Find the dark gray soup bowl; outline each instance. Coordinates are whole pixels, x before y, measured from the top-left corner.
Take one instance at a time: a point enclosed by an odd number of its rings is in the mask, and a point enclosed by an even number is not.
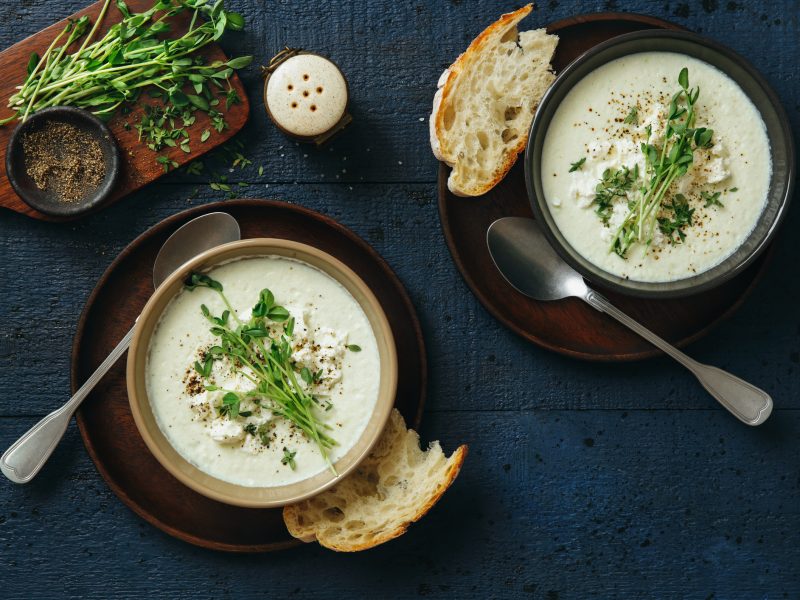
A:
[[[115,140],[108,127],[98,118],[89,111],[75,107],[57,106],[39,110],[16,127],[9,139],[6,155],[6,172],[10,183],[21,199],[34,209],[49,216],[66,219],[91,212],[99,206],[109,197],[120,174],[120,152]],[[105,173],[104,179],[95,190],[76,202],[62,202],[51,191],[39,189],[27,173],[22,140],[26,133],[39,129],[49,122],[60,122],[67,123],[87,133],[98,141],[103,154]]]
[[[533,121],[525,156],[526,185],[533,212],[551,244],[563,259],[592,283],[625,294],[643,297],[678,297],[699,293],[719,285],[740,273],[765,249],[774,236],[785,215],[793,193],[795,173],[795,152],[789,120],[775,93],[750,63],[726,47],[691,33],[672,31],[642,31],[616,37],[587,51],[562,71],[542,100]],[[691,277],[669,282],[641,282],[618,277],[596,266],[571,247],[557,227],[544,196],[540,168],[544,140],[552,118],[561,102],[576,83],[601,65],[627,55],[652,51],[674,52],[691,56],[714,66],[732,78],[749,97],[759,111],[766,126],[772,157],[772,175],[766,206],[753,231],[743,244],[726,259],[709,270]]]

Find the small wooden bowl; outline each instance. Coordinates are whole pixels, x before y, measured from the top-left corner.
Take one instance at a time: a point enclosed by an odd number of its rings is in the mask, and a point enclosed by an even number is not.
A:
[[[92,211],[109,197],[120,174],[120,151],[107,125],[89,111],[69,106],[58,106],[39,110],[16,127],[9,139],[6,155],[6,172],[9,181],[20,198],[30,206],[41,213],[55,217],[75,217]],[[25,134],[39,129],[49,122],[60,122],[69,124],[87,133],[97,140],[102,150],[106,176],[94,192],[75,202],[63,202],[51,190],[40,190],[26,171],[23,144],[23,139]]]
[[[135,332],[128,355],[127,370],[127,387],[130,406],[137,427],[147,446],[161,465],[184,485],[213,500],[233,505],[254,508],[269,508],[294,503],[314,495],[330,487],[352,470],[367,456],[383,430],[395,401],[398,371],[396,347],[389,322],[378,300],[361,278],[342,262],[317,248],[288,240],[269,238],[256,238],[225,244],[197,256],[172,274],[155,292],[145,306],[136,324]],[[375,334],[380,356],[380,382],[377,401],[364,432],[351,449],[335,463],[338,477],[325,470],[307,479],[287,485],[271,487],[247,487],[220,480],[202,471],[178,453],[161,430],[152,411],[146,388],[146,365],[150,341],[158,321],[169,303],[181,290],[189,273],[193,271],[205,271],[219,264],[241,258],[276,255],[303,261],[321,270],[343,285],[362,307]]]

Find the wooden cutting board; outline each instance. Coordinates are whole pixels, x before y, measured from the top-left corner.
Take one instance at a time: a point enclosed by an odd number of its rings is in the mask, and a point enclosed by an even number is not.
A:
[[[249,114],[249,104],[243,84],[235,73],[230,79],[242,101],[223,113],[230,128],[218,133],[213,130],[205,113],[197,111],[195,123],[186,129],[190,136],[191,153],[185,153],[179,148],[166,148],[156,153],[138,141],[138,134],[133,125],[139,121],[143,110],[142,103],[138,103],[133,111],[127,115],[116,115],[108,124],[119,145],[122,158],[122,173],[113,194],[103,207],[107,206],[165,174],[162,166],[156,162],[156,156],[166,155],[182,166],[223,143],[243,128]],[[30,56],[34,51],[42,55],[54,38],[65,27],[67,18],[0,52],[0,119],[12,114],[7,105],[10,97],[26,77],[26,67]],[[59,220],[36,211],[21,200],[11,186],[6,175],[5,158],[9,138],[18,121],[0,127],[0,206],[38,219]],[[199,52],[211,62],[217,60],[227,61],[227,57],[217,44],[210,44]],[[188,29],[190,14],[184,13],[170,19],[174,35],[180,35]],[[109,27],[121,20],[121,15],[112,2],[99,32],[101,37]],[[94,22],[104,2],[99,1],[69,17],[73,19],[86,15]],[[155,0],[126,0],[131,12],[140,12],[150,8]],[[213,133],[206,142],[200,142],[200,135],[207,128]],[[124,128],[125,121],[131,125],[130,130]],[[146,102],[148,97],[144,93],[141,98]]]

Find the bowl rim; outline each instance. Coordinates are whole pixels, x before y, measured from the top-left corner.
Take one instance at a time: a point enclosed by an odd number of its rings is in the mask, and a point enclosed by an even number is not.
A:
[[[390,324],[381,304],[367,285],[353,270],[337,258],[311,245],[280,238],[251,238],[221,245],[199,254],[171,274],[152,294],[137,320],[127,359],[126,384],[129,403],[136,427],[148,448],[160,464],[172,475],[189,488],[211,499],[231,505],[252,508],[275,508],[298,502],[328,489],[358,466],[376,444],[394,407],[397,388],[398,366],[396,347]],[[335,464],[339,473],[335,476],[326,469],[310,477],[288,485],[268,487],[252,487],[235,484],[216,478],[202,471],[177,452],[158,425],[149,402],[144,378],[149,346],[153,331],[167,305],[182,290],[182,283],[191,271],[198,270],[205,272],[229,260],[264,257],[276,255],[301,261],[324,272],[345,287],[365,312],[377,341],[380,358],[380,381],[377,400],[365,429],[349,450]]]
[[[54,217],[78,217],[93,211],[101,205],[110,197],[120,176],[121,154],[115,138],[108,125],[90,111],[74,106],[60,105],[45,108],[35,112],[24,121],[18,123],[9,137],[6,149],[5,165],[7,177],[12,187],[21,200],[40,213]],[[77,202],[54,206],[41,202],[27,193],[18,178],[27,176],[15,167],[15,156],[22,152],[22,134],[40,121],[44,121],[48,119],[69,123],[80,121],[87,123],[101,135],[92,134],[103,148],[107,149],[110,162],[110,167],[94,194]]]
[[[643,30],[616,36],[591,48],[576,58],[560,72],[540,102],[530,128],[524,159],[525,180],[529,203],[534,214],[550,244],[565,261],[591,283],[628,296],[648,298],[677,298],[702,293],[723,284],[742,272],[769,246],[785,218],[794,193],[796,170],[795,144],[789,119],[778,95],[752,64],[735,51],[720,43],[691,32],[676,30]],[[609,53],[618,46],[653,39],[673,40],[701,46],[737,63],[744,73],[762,92],[775,114],[785,144],[786,160],[786,184],[782,187],[775,215],[763,238],[744,259],[708,279],[708,274],[725,263],[736,251],[717,265],[694,276],[665,282],[648,282],[623,278],[608,272],[592,263],[569,246],[550,217],[542,189],[541,169],[533,164],[540,157],[544,139],[544,133],[540,144],[536,144],[538,129],[549,127],[551,117],[545,120],[546,109],[563,87],[567,86],[567,92],[584,77],[570,81],[572,74],[588,61],[605,53]],[[604,64],[622,56],[649,51],[635,48],[621,55],[610,57]],[[761,113],[761,109],[747,92],[742,90]],[[732,79],[732,75],[720,67],[712,65]],[[674,51],[693,56],[683,49]],[[769,137],[771,146],[777,141]],[[771,184],[775,177],[774,163]],[[586,264],[575,258],[577,254]],[[708,60],[694,56],[704,62]]]

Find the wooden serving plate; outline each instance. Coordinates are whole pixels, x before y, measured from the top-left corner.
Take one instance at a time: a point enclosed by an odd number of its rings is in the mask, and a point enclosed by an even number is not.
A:
[[[143,110],[141,101],[128,115],[117,114],[107,123],[118,143],[122,159],[120,178],[111,196],[100,208],[105,207],[164,175],[163,167],[155,161],[158,156],[168,156],[181,166],[220,145],[242,129],[249,115],[249,102],[241,81],[235,73],[230,80],[242,101],[223,113],[230,128],[218,134],[210,125],[208,116],[200,111],[196,111],[197,121],[186,129],[190,136],[191,153],[185,153],[179,148],[165,148],[158,152],[151,151],[139,140],[134,125],[139,122]],[[69,20],[88,15],[93,22],[99,14],[103,4],[102,0],[0,52],[0,119],[12,114],[7,105],[10,97],[26,77],[26,67],[30,56],[34,51],[41,55]],[[0,206],[41,220],[63,220],[40,213],[20,199],[9,183],[5,169],[5,159],[8,141],[18,121],[0,127]],[[217,44],[209,44],[198,53],[212,62],[216,60],[227,61],[227,57]],[[172,35],[180,35],[188,29],[189,15],[184,13],[170,19],[173,30]],[[122,19],[113,2],[100,29],[101,36],[114,24]],[[127,4],[133,13],[148,10],[153,4],[153,0],[127,0]],[[213,133],[206,142],[200,142],[200,135],[207,128]],[[128,131],[124,126],[125,121],[131,125]],[[147,97],[145,92],[141,98],[145,103]]]
[[[377,296],[387,314],[397,346],[400,376],[395,404],[410,426],[419,427],[426,393],[427,371],[424,342],[416,312],[401,282],[376,251],[352,232],[328,217],[304,208],[277,201],[247,199],[207,204],[169,217],[134,240],[114,261],[101,278],[89,299],[78,324],[72,351],[71,376],[73,392],[81,385],[131,327],[153,291],[152,268],[158,250],[170,234],[190,219],[209,212],[226,211],[240,222],[243,238],[270,237],[289,239],[314,245],[341,260],[360,275]],[[145,520],[171,535],[201,547],[236,552],[256,552],[282,549],[300,543],[289,535],[283,523],[281,509],[250,509],[231,506],[211,500],[187,488],[170,475],[149,452],[134,423],[127,398],[124,360],[120,360],[88,397],[77,414],[78,426],[88,452],[103,478],[124,503]]]
[[[527,340],[559,353],[583,359],[601,361],[628,361],[651,357],[660,354],[653,346],[615,321],[575,298],[554,302],[538,302],[523,295],[508,284],[492,262],[485,240],[488,227],[494,220],[506,216],[533,217],[525,185],[522,156],[504,180],[484,196],[473,198],[456,197],[446,188],[450,169],[441,163],[438,176],[440,217],[445,237],[455,263],[472,291],[488,311],[507,327]],[[764,253],[742,274],[719,287],[699,295],[680,299],[654,300],[629,297],[598,288],[621,309],[672,343],[681,346],[696,340],[737,309],[757,282],[769,259],[771,249]],[[569,18],[549,25],[546,29],[561,38],[552,63],[557,73],[586,50],[617,35],[645,29],[682,29],[677,25],[648,16],[619,13],[603,13]]]

